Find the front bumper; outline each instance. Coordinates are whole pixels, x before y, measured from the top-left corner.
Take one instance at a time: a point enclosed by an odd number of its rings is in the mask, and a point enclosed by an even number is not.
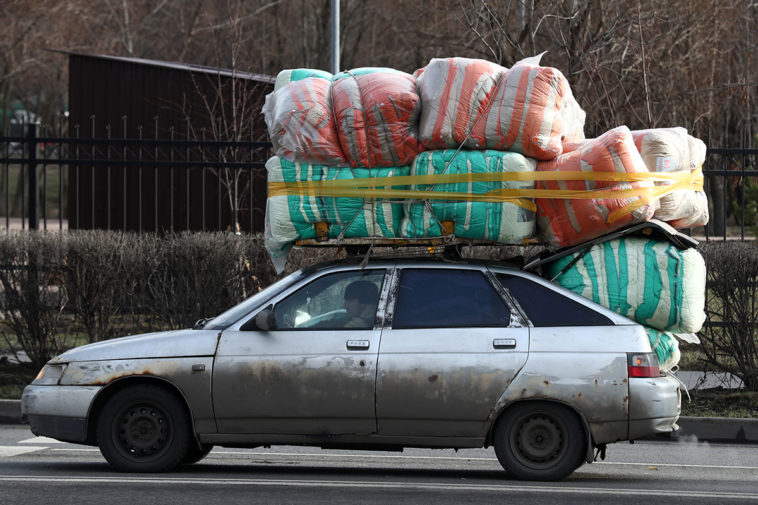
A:
[[[629,439],[633,440],[662,433],[669,433],[678,429],[676,424],[681,412],[681,394],[678,381],[672,377],[665,376],[653,378],[629,378]]]
[[[30,385],[25,388],[21,400],[21,407],[22,419],[29,423],[34,434],[69,442],[86,443],[87,439],[87,421],[90,408],[95,397],[102,388],[101,386],[67,386],[45,385]]]

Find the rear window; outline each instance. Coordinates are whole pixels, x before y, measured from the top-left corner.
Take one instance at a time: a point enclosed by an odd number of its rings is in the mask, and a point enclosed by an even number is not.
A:
[[[609,318],[571,299],[538,283],[522,277],[504,274],[498,274],[498,278],[503,285],[517,301],[535,327],[566,326],[593,326],[614,325]]]

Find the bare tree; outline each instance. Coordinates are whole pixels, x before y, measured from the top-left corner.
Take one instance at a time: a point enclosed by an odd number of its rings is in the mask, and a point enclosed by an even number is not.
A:
[[[265,133],[255,126],[256,116],[259,116],[262,105],[258,88],[259,84],[245,77],[246,72],[242,70],[242,55],[246,46],[252,42],[247,29],[250,18],[275,6],[277,2],[271,2],[249,11],[250,6],[241,0],[227,0],[225,19],[213,21],[212,28],[218,32],[215,47],[217,62],[226,64],[231,76],[223,75],[219,72],[215,74],[192,74],[195,88],[203,103],[203,111],[197,111],[202,117],[201,123],[206,125],[212,139],[234,143],[250,140],[260,141],[265,139]],[[234,223],[234,231],[240,231],[240,215],[246,211],[242,203],[253,204],[249,196],[254,177],[253,172],[228,168],[209,168],[210,172],[217,176],[224,188],[225,198]],[[217,162],[229,163],[251,160],[250,149],[233,144],[217,151]],[[203,136],[205,132],[199,132],[195,129],[192,134],[196,137]],[[189,117],[191,111],[184,110]]]
[[[754,49],[758,27],[758,6],[751,0],[657,1],[501,0],[388,0],[381,2],[342,0],[342,66],[388,66],[411,73],[434,57],[460,56],[485,58],[507,66],[524,57],[547,51],[544,62],[563,71],[588,114],[588,126],[600,130],[621,124],[637,127],[683,125],[699,136],[725,146],[727,138],[751,143],[755,131],[758,55]],[[230,21],[228,0],[99,0],[95,1],[12,0],[0,6],[0,50],[0,99],[36,99],[52,105],[42,115],[52,115],[64,103],[66,59],[44,53],[42,47],[167,60],[240,69],[275,75],[280,69],[303,67],[328,69],[330,0],[241,0],[231,3],[238,14],[236,21]]]

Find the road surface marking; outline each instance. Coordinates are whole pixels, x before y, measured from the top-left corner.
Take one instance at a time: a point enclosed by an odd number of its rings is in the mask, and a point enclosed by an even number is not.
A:
[[[338,461],[343,461],[351,459],[373,460],[379,463],[383,460],[410,460],[470,462],[487,462],[492,463],[500,470],[500,465],[495,458],[439,456],[382,455],[342,454],[294,453],[229,450],[221,448],[216,448],[209,454],[208,458],[219,459],[226,457],[247,457],[252,460],[261,458],[272,459],[281,459],[292,458],[310,462],[315,458],[325,462],[329,460]],[[611,466],[650,467],[651,465],[664,468],[719,469],[758,470],[758,466],[710,465],[704,464],[659,463],[600,461],[578,467],[579,471],[596,466]],[[67,448],[50,448],[55,452],[100,452],[99,449],[86,446]]]
[[[636,466],[672,467],[677,468],[688,468],[711,469],[728,469],[751,470],[758,470],[758,467],[752,466],[717,465],[695,464],[665,463],[619,462],[593,462],[592,465],[613,465]]]
[[[7,457],[11,457],[27,453],[34,452],[46,449],[46,447],[30,447],[8,446],[0,446],[0,458]]]
[[[734,499],[758,500],[758,494],[754,493],[696,491],[656,489],[628,489],[568,486],[551,486],[546,483],[536,485],[514,484],[487,484],[426,482],[378,481],[294,480],[207,478],[200,478],[196,476],[186,478],[134,477],[86,477],[70,476],[52,477],[30,476],[0,476],[0,482],[64,484],[72,485],[89,484],[112,484],[121,485],[128,484],[147,485],[145,484],[188,486],[194,485],[225,486],[264,486],[306,488],[347,488],[423,490],[469,491],[481,491],[511,493],[515,492],[545,494],[601,495],[606,498],[611,496],[636,497],[644,496],[682,498],[711,498],[715,500]]]
[[[85,452],[91,452],[100,453],[100,450],[97,448],[92,448],[88,446],[82,446],[77,448],[51,448],[51,451],[56,452],[74,452],[78,453]]]
[[[217,457],[230,456],[268,457],[266,458],[279,457],[302,458],[335,459],[335,460],[352,458],[362,460],[371,459],[379,461],[396,459],[405,460],[411,460],[473,462],[477,461],[493,463],[500,467],[499,463],[494,456],[490,458],[458,456],[419,456],[391,454],[387,455],[365,454],[333,454],[278,452],[228,450],[218,448],[209,454]],[[591,464],[596,465],[654,466],[663,467],[686,468],[756,470],[758,467],[750,466],[717,465],[697,464],[663,463],[627,462],[598,461]],[[583,466],[578,469],[587,467]]]
[[[18,444],[60,444],[65,443],[58,440],[46,437],[40,437],[35,437],[19,441]]]

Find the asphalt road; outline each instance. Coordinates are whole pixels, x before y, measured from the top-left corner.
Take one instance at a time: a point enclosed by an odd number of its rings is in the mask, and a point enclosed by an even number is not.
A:
[[[699,443],[695,441],[625,443],[608,446],[607,460],[582,467],[567,479],[553,484],[510,481],[499,465],[492,450],[407,450],[401,453],[326,451],[314,448],[287,447],[249,450],[216,448],[204,461],[168,474],[120,474],[111,471],[96,448],[72,445],[32,436],[27,426],[0,425],[0,504],[103,504],[114,503],[153,504],[203,504],[270,503],[345,504],[432,503],[436,504],[493,503],[563,504],[628,503],[695,504],[758,503],[758,451],[754,446]]]

